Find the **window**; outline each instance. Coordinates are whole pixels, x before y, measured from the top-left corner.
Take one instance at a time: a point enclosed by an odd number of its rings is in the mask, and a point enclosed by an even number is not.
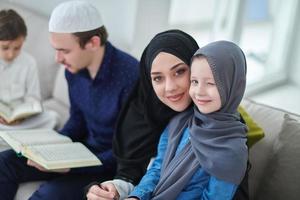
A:
[[[274,0],[214,0],[210,1],[204,0],[171,0],[171,5],[169,23],[172,28],[180,28],[191,34],[197,41],[200,47],[212,41],[223,39],[229,40],[238,43],[246,54],[248,64],[247,75],[247,93],[252,94],[282,82],[286,81],[287,76],[289,51],[295,31],[294,30],[297,14],[297,0],[284,1]]]

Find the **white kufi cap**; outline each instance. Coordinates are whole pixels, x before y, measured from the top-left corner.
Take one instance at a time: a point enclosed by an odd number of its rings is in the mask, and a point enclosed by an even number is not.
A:
[[[96,8],[91,4],[85,1],[80,1],[70,1],[59,4],[53,11],[50,18],[49,25],[49,32],[62,33],[68,33],[83,32],[93,30],[101,27],[103,24],[100,14]]]

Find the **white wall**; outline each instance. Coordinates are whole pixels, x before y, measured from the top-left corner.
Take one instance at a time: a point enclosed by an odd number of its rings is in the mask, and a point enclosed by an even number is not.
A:
[[[163,30],[166,30],[168,26],[168,21],[170,5],[170,0],[93,0],[85,0],[90,2],[98,8],[101,14],[109,34],[109,40],[115,45],[121,49],[130,53],[139,59],[143,49],[152,37],[157,33]],[[43,14],[49,17],[54,7],[60,3],[69,0],[53,0],[49,1],[33,0],[0,0],[1,1],[9,1],[31,9],[41,14]]]
[[[290,56],[290,62],[291,72],[289,75],[289,77],[291,81],[292,82],[299,86],[299,93],[300,91],[300,52],[300,20],[297,21],[295,31],[296,29],[296,36],[294,39],[292,52]],[[297,17],[299,20],[300,14],[300,8],[298,8],[298,17]]]
[[[128,0],[124,1],[116,0],[96,0],[98,1],[92,0],[85,0],[90,2],[96,6],[99,10],[102,16],[104,22],[109,33],[109,38],[111,41],[122,49],[127,51],[131,49],[132,38],[134,30],[135,18],[137,0]],[[53,0],[49,1],[33,0],[5,0],[15,3],[31,9],[37,12],[45,15],[49,17],[52,11],[58,4],[68,0]],[[6,1],[4,0],[0,0],[0,1]]]

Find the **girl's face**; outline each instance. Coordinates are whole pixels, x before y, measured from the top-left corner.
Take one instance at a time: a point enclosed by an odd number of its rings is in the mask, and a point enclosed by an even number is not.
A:
[[[205,57],[201,57],[199,58],[195,58],[192,63],[191,68],[191,83],[189,93],[195,105],[196,105],[200,112],[206,114],[214,112],[220,109],[221,107],[221,100],[211,69]]]
[[[180,112],[185,110],[191,103],[191,99],[188,93],[190,83],[189,79],[190,75],[190,69],[188,65],[187,65],[181,60],[177,57],[168,53],[162,52],[157,55],[153,61],[151,69],[151,78],[153,87],[156,94],[160,100],[162,102],[169,107],[175,111]]]

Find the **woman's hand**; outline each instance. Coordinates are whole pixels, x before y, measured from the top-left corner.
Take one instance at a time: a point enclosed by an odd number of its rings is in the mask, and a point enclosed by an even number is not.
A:
[[[94,185],[90,187],[86,196],[88,200],[119,200],[120,196],[114,184],[112,183],[102,183],[99,185]]]

